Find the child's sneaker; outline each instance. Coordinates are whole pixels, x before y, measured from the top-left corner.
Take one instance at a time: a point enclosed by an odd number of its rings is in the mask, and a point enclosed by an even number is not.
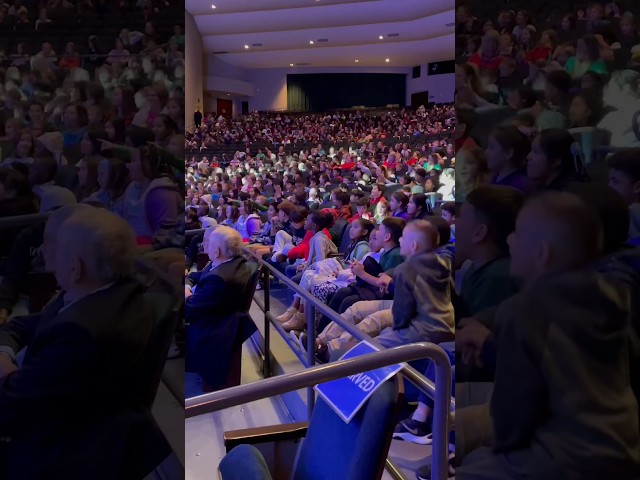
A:
[[[429,434],[431,430],[430,422],[419,422],[410,417],[406,419],[399,422],[396,426],[393,434],[393,438],[405,440],[414,443],[422,445],[427,445],[430,443]]]

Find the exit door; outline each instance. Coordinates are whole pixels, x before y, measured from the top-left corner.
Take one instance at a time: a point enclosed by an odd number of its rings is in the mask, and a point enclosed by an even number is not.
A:
[[[233,104],[231,100],[225,99],[217,99],[217,110],[216,112],[217,116],[223,115],[226,118],[232,118],[232,114]]]

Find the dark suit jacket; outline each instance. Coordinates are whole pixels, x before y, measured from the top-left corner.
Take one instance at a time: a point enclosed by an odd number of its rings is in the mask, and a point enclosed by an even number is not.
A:
[[[195,293],[185,301],[185,320],[190,324],[187,333],[186,371],[197,373],[212,387],[224,384],[227,377],[234,349],[256,331],[255,325],[246,313],[251,294],[249,281],[256,268],[255,264],[249,263],[241,256],[208,271],[200,276]]]
[[[87,296],[60,312],[61,299],[54,300],[39,314],[16,319],[0,330],[0,345],[9,346],[15,351],[28,347],[22,367],[0,381],[0,437],[11,437],[11,442],[6,445],[5,458],[0,460],[0,478],[35,479],[56,472],[57,478],[122,478],[123,463],[130,454],[125,445],[133,430],[148,421],[142,408],[147,386],[144,358],[153,323],[153,311],[144,299],[142,286],[137,282],[127,279],[118,282],[109,288]],[[82,470],[105,459],[110,460],[101,471]]]
[[[192,287],[198,284],[202,276],[208,273],[211,269],[211,263],[210,263],[201,270],[193,272],[188,275],[185,280],[185,284]]]

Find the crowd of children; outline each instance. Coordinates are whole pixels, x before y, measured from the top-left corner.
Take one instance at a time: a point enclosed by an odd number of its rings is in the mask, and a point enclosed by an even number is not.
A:
[[[640,469],[640,432],[637,373],[639,362],[637,295],[640,284],[637,219],[640,185],[638,139],[632,134],[635,92],[637,36],[634,5],[617,2],[581,4],[574,2],[555,7],[548,2],[509,2],[496,18],[493,3],[460,2],[457,11],[457,49],[456,94],[460,147],[456,156],[459,183],[456,256],[458,293],[456,297],[456,477],[461,479],[578,478],[636,478]]]

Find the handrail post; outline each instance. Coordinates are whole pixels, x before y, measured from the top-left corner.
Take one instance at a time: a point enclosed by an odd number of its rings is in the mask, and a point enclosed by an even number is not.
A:
[[[315,356],[314,352],[315,336],[315,309],[313,305],[301,299],[302,305],[304,304],[307,327],[307,368],[312,368],[315,364]],[[314,388],[311,386],[307,388],[307,398],[308,420],[310,422],[313,411],[315,402],[315,397]]]
[[[271,334],[271,328],[269,319],[270,305],[270,278],[269,269],[261,262],[260,267],[262,271],[263,280],[264,306],[264,352],[263,375],[266,378],[270,377],[272,373],[271,366],[270,338]]]
[[[452,378],[451,377],[451,367],[448,355],[443,357],[435,357],[430,360],[435,362],[435,384],[439,387],[435,390],[434,401],[433,423],[432,428],[433,434],[432,455],[432,480],[446,480],[448,476],[449,414],[450,407]]]

